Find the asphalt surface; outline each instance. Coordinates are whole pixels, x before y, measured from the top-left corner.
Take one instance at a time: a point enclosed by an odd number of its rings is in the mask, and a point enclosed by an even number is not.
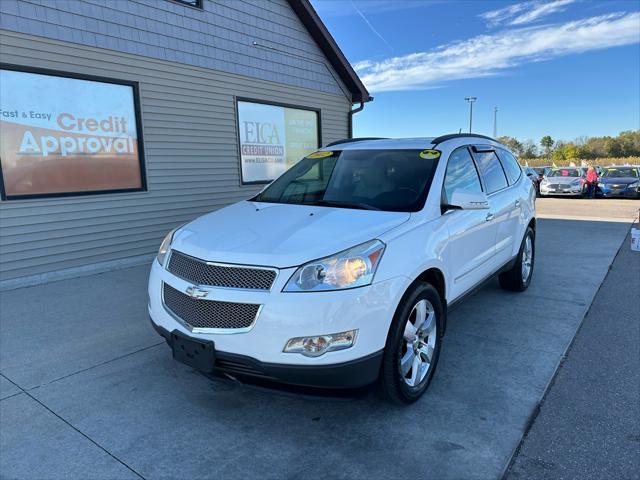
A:
[[[630,221],[616,217],[613,210],[598,212],[596,220],[541,218],[538,225],[536,265],[531,287],[521,295],[502,291],[494,281],[465,301],[451,315],[436,375],[426,396],[410,407],[393,407],[371,393],[343,398],[304,396],[210,380],[172,359],[169,349],[150,327],[146,313],[148,267],[138,267],[0,293],[0,477],[5,478],[37,479],[98,478],[297,478],[312,475],[333,478],[375,478],[490,479],[502,477],[565,352],[569,346],[628,231]],[[538,202],[542,217],[549,201]]]
[[[640,207],[640,201],[633,199],[579,199],[555,197],[544,197],[537,199],[537,204],[538,218],[551,219],[603,221],[616,221],[629,222],[637,219]]]
[[[524,439],[506,478],[511,479],[640,479],[640,253],[631,251],[629,236],[625,241],[601,287],[554,380],[529,431]]]

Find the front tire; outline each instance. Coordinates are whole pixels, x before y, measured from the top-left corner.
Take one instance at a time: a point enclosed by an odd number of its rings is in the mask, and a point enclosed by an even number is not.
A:
[[[419,399],[427,389],[435,371],[440,352],[444,322],[443,300],[432,285],[420,282],[413,285],[404,296],[397,309],[389,331],[385,348],[379,382],[382,395],[391,402],[401,404],[410,404]]]
[[[504,289],[510,291],[521,292],[527,289],[531,281],[533,271],[535,256],[535,231],[530,227],[528,227],[523,238],[516,261],[513,267],[509,270],[500,274],[499,279],[500,286]]]

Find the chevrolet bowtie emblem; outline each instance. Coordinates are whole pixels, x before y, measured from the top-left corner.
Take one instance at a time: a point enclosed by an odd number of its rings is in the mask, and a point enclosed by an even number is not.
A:
[[[204,298],[208,296],[209,292],[210,291],[203,290],[195,286],[189,286],[185,291],[186,294],[193,298],[198,299]]]

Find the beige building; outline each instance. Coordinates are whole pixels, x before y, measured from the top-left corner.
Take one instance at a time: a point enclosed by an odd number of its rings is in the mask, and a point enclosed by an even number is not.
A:
[[[2,199],[0,203],[0,289],[5,289],[146,262],[152,258],[163,235],[173,227],[204,213],[249,197],[293,162],[321,145],[350,136],[352,112],[372,99],[307,0],[120,0],[54,0],[48,1],[4,0],[0,1],[0,156],[2,163]]]

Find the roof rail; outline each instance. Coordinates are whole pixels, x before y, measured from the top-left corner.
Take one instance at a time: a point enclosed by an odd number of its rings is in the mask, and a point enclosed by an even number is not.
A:
[[[334,146],[340,144],[352,143],[355,142],[371,140],[380,140],[387,139],[384,137],[361,137],[357,138],[349,138],[336,141],[328,143],[325,147],[329,147]]]
[[[432,140],[432,145],[436,145],[445,141],[458,138],[472,137],[495,141],[496,143],[501,143],[491,137],[483,135],[470,133],[458,133],[456,134],[449,134],[440,136]]]

